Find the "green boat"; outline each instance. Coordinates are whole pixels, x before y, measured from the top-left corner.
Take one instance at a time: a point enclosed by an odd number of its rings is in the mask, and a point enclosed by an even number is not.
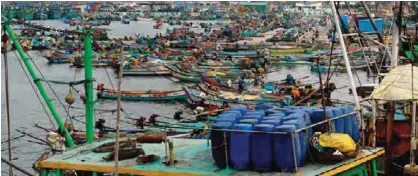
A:
[[[188,71],[184,71],[176,64],[172,65],[165,65],[169,70],[172,74],[172,76],[180,80],[180,81],[187,82],[199,83],[201,81],[201,77],[202,75],[206,75],[208,77],[216,77],[212,74],[216,74],[216,76],[222,79],[234,79],[238,76],[243,74],[242,73],[232,72],[225,73],[223,72],[214,72],[208,71],[210,72],[202,71],[203,73],[194,72]],[[200,70],[195,70],[198,71]]]
[[[174,66],[170,65],[164,65],[168,68],[172,75],[174,77],[182,82],[197,83],[198,83],[202,80],[201,79],[200,75],[186,75],[188,74],[180,70]]]
[[[184,91],[185,90],[165,91],[138,91],[134,90],[136,91],[122,91],[121,99],[127,101],[167,101],[178,100],[183,101],[187,100],[187,97]],[[117,91],[115,90],[104,90],[97,93],[97,97],[101,99],[108,99],[117,100]]]
[[[15,9],[7,9],[6,12],[6,17],[10,19],[16,18],[17,16],[17,10]]]
[[[418,43],[414,43],[412,44],[408,41],[402,41],[402,44],[400,46],[400,51],[402,51],[404,56],[409,60],[413,60],[412,61],[414,65],[418,65]]]
[[[29,21],[33,20],[34,16],[34,12],[32,11],[26,11],[28,12],[24,12],[23,17],[23,18],[25,21]]]
[[[62,14],[60,10],[58,9],[50,9],[48,13],[48,19],[55,20],[60,19]]]

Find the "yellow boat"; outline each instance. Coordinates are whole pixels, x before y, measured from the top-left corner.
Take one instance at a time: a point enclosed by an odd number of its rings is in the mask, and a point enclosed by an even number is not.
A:
[[[270,49],[270,54],[299,54],[304,53],[309,50],[312,50],[313,48],[313,46],[309,46],[311,47],[301,48],[274,48]]]

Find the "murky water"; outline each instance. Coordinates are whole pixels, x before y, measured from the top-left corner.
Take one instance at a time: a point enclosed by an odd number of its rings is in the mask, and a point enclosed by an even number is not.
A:
[[[35,123],[45,127],[52,127],[50,122],[32,88],[30,84],[32,79],[28,80],[25,75],[14,52],[7,52],[9,65],[10,112],[11,120],[11,136],[16,137],[22,135],[16,129],[29,133],[44,140],[46,134],[44,131],[34,127]],[[31,51],[28,53],[32,58],[46,79],[63,81],[82,80],[84,77],[84,69],[70,68],[68,64],[61,64],[49,65],[46,59],[41,56],[46,54],[38,51]],[[14,163],[28,170],[34,172],[31,168],[32,164],[43,152],[47,151],[49,147],[29,142],[28,140],[36,141],[28,137],[24,137],[13,141],[11,147],[15,147],[12,152]],[[123,102],[123,107],[126,113],[124,116],[130,116],[136,118],[142,116],[148,117],[150,114],[155,113],[165,116],[171,116],[175,111],[183,106],[172,103],[167,104],[144,102]],[[156,33],[165,33],[167,25],[162,29],[156,30],[151,26],[156,22],[152,21],[144,21],[136,22],[132,21],[129,25],[125,25],[118,22],[112,22],[107,28],[112,30],[108,33],[112,37],[118,37],[129,36],[139,33],[142,35],[153,35]],[[181,84],[170,81],[162,77],[123,77],[122,89],[156,89],[160,90],[169,89],[181,89]],[[309,83],[314,83],[319,81],[318,73],[314,73],[309,70],[309,66],[294,66],[286,67],[279,67],[277,72],[271,73],[267,75],[267,80],[280,80],[285,78],[288,73],[293,74],[295,78],[300,78],[308,75],[311,76],[302,81]],[[66,119],[67,113],[57,99],[59,99],[64,103],[64,96],[69,92],[69,85],[50,84],[54,91],[53,93],[46,83],[42,83],[48,92],[62,119]],[[345,87],[334,92],[331,98],[347,101],[353,101],[353,97],[348,95],[349,81],[347,73],[335,73],[332,81],[339,87]],[[111,87],[112,82],[115,87],[117,82],[116,75],[112,69],[108,68],[94,68],[95,87],[98,83],[104,83],[106,87]],[[4,62],[2,62],[2,112],[1,129],[2,141],[6,140],[7,136],[4,73]],[[107,126],[115,127],[115,122],[116,114],[107,113],[101,114],[97,111],[96,119],[101,118],[105,119]],[[116,101],[100,101],[96,103],[95,107],[99,109],[116,109]],[[58,28],[69,28],[69,24],[64,24],[59,21],[41,21],[38,23]],[[357,71],[358,76],[361,80],[362,84],[374,82],[367,78],[366,73],[362,71]],[[75,116],[84,114],[84,110],[70,109],[70,114]],[[7,143],[2,144],[2,157],[7,158]],[[84,129],[85,125],[74,120],[74,124],[77,129]],[[132,125],[121,122],[121,128],[136,128]],[[82,100],[78,99],[73,106],[79,107],[83,107]],[[83,94],[83,86],[79,85],[75,87],[81,92],[78,94]],[[7,171],[7,165],[2,164],[3,169],[2,172]],[[84,121],[83,117],[78,117],[79,120]],[[359,84],[357,78],[355,78],[356,84]],[[57,94],[58,98],[54,96],[54,92]],[[131,120],[121,118],[127,121]]]

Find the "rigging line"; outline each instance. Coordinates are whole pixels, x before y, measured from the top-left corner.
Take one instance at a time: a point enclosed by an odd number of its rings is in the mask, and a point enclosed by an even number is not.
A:
[[[26,175],[31,176],[35,176],[35,175],[25,170],[17,165],[16,165],[11,162],[7,160],[2,157],[1,160],[1,161],[14,168],[18,170]]]
[[[334,42],[335,41],[331,40],[331,45],[330,56],[327,76],[326,81],[326,86],[328,89],[328,85],[330,80],[330,70],[332,62],[333,51],[335,44],[334,46]],[[336,27],[334,25],[333,28],[333,35],[331,36],[335,36],[336,31]]]
[[[3,28],[3,34],[2,38],[4,53],[4,60],[3,58],[4,63],[5,81],[6,101],[6,112],[7,124],[7,128],[8,148],[8,161],[10,162],[12,161],[11,142],[11,137],[10,128],[11,130],[10,123],[10,110],[9,91],[9,82],[8,65],[7,52],[8,38]],[[13,173],[12,166],[9,166],[9,175],[13,175]]]
[[[363,58],[366,59],[367,63],[367,66],[369,70],[370,74],[373,74],[370,67],[369,62],[369,61],[366,57],[363,46],[362,42],[363,43],[362,37],[360,35],[358,36],[359,38],[359,44],[361,48],[363,54]],[[350,17],[352,16],[352,12],[350,6],[348,2],[345,2],[347,6],[350,16]],[[360,31],[356,23],[354,23],[354,28],[358,34],[360,34]],[[357,72],[355,68],[355,73],[359,82],[359,83],[361,87],[361,82],[357,74]],[[365,43],[368,48],[368,49],[372,56],[373,56],[373,54],[368,44],[366,43]],[[379,71],[378,72],[379,74]]]
[[[50,83],[47,80],[46,82],[48,86],[51,90],[54,95],[64,109],[68,114],[69,112],[66,108],[64,104],[60,98],[52,87]],[[29,54],[30,53],[26,52],[27,55],[30,59],[35,67],[38,71],[40,73],[41,77],[45,79],[45,77],[42,73],[37,65]]]
[[[56,130],[55,124],[53,122],[50,115],[47,110],[34,86],[33,83],[30,78],[27,72],[24,67],[22,62],[19,58],[15,50],[14,49],[14,53],[22,69],[25,74],[26,77],[32,88],[40,103],[48,118],[52,125],[54,130]]]
[[[105,67],[105,71],[109,80],[110,83],[112,87],[112,89],[115,89],[112,81],[108,72],[107,67]]]

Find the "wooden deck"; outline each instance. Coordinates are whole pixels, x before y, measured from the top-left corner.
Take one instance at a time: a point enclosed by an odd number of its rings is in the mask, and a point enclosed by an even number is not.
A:
[[[158,144],[137,144],[137,147],[142,147],[146,154],[153,154],[158,155],[160,159],[151,163],[141,165],[136,163],[136,158],[127,160],[119,161],[119,171],[121,174],[144,175],[238,175],[325,175],[336,175],[370,161],[384,154],[384,150],[380,148],[370,149],[362,149],[357,157],[334,165],[323,165],[307,163],[304,167],[300,167],[296,173],[285,173],[276,172],[260,173],[252,171],[237,171],[230,169],[219,170],[214,164],[211,152],[210,141],[203,139],[185,139],[173,138],[175,158],[178,162],[173,166],[167,166],[161,162],[165,161],[166,151],[164,143]],[[63,153],[55,155],[47,159],[36,164],[36,168],[43,168],[67,170],[77,170],[90,171],[100,173],[109,173],[114,172],[114,162],[108,162],[102,159],[110,153],[95,153],[91,150],[105,143],[113,141],[115,139],[104,139],[106,140],[97,141],[93,143],[87,144],[68,150]]]

